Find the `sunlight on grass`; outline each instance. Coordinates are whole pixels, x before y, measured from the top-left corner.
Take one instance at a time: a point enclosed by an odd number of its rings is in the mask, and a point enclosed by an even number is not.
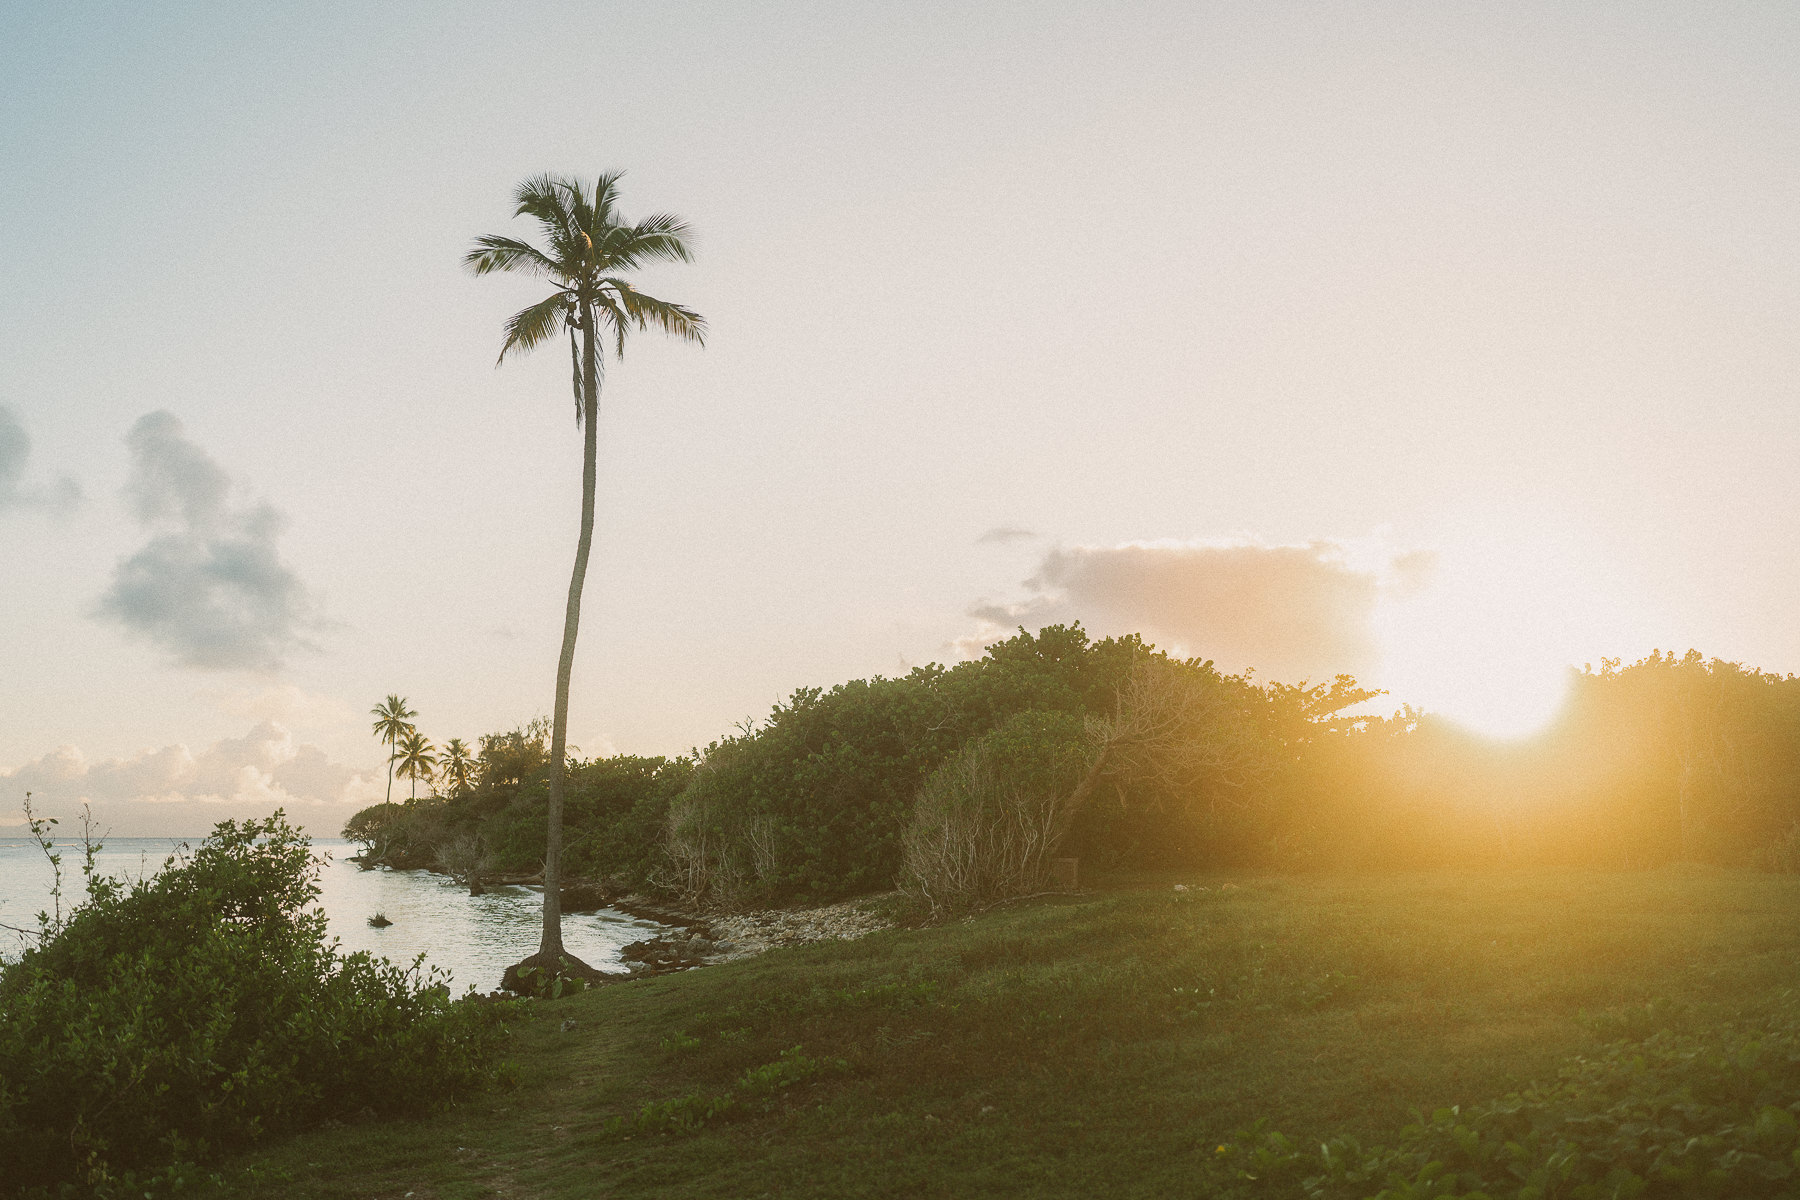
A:
[[[1197,1162],[1258,1118],[1297,1135],[1379,1137],[1398,1129],[1412,1109],[1478,1102],[1555,1071],[1568,1056],[1637,1023],[1699,1030],[1783,1008],[1800,939],[1800,885],[1789,879],[1718,871],[1307,879],[1141,875],[1109,894],[1020,905],[942,927],[780,950],[736,964],[625,984],[541,1006],[515,1034],[516,1086],[418,1123],[327,1130],[269,1150],[263,1161],[292,1179],[259,1195],[345,1196],[428,1184],[448,1196],[472,1180],[509,1193],[586,1196],[598,1178],[617,1196],[1172,1195],[1192,1185]]]

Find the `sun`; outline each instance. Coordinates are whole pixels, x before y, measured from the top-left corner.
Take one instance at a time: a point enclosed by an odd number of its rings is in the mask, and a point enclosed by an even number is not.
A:
[[[1614,652],[1633,611],[1591,556],[1565,540],[1521,534],[1504,537],[1469,537],[1443,549],[1425,581],[1410,590],[1392,590],[1379,601],[1373,622],[1383,661],[1377,679],[1393,701],[1413,704],[1487,738],[1519,740],[1542,732],[1556,719],[1568,697],[1574,665]]]
[[[1421,628],[1415,612],[1407,621],[1395,623],[1405,643],[1388,653],[1381,681],[1392,698],[1444,718],[1475,733],[1496,740],[1520,740],[1534,735],[1549,727],[1561,709],[1569,689],[1569,666],[1525,651],[1529,647],[1503,643],[1480,644],[1455,624]]]

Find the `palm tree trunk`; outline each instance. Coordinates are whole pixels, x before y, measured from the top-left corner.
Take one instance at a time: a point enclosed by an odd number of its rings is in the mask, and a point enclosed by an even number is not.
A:
[[[390,757],[388,763],[387,785],[386,802],[391,804],[391,792],[394,772],[393,767],[393,741],[391,738],[387,740],[390,747]]]
[[[562,829],[569,690],[580,617],[580,606],[591,546],[595,509],[597,466],[597,408],[598,368],[592,308],[584,299],[581,308],[583,340],[582,364],[584,444],[582,509],[577,553],[568,593],[563,640],[558,668],[553,719],[544,880],[543,927],[539,956],[563,955],[560,906]]]

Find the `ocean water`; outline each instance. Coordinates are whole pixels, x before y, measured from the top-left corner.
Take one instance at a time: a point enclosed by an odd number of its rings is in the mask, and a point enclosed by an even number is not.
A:
[[[423,871],[364,870],[348,859],[356,845],[337,839],[315,839],[314,850],[321,861],[319,905],[326,914],[330,932],[346,951],[366,950],[402,965],[424,952],[427,964],[448,971],[456,994],[472,987],[483,992],[497,987],[505,967],[537,949],[541,919],[542,889],[499,885],[476,898],[446,878]],[[53,874],[37,844],[26,838],[0,838],[0,924],[35,929],[35,915],[50,906]],[[600,970],[624,970],[618,951],[626,945],[665,930],[663,925],[609,909],[595,914],[564,914],[564,941],[569,951]],[[181,843],[178,839],[119,838],[106,841],[97,862],[100,873],[130,878],[152,876]],[[80,845],[63,844],[64,906],[81,898]],[[20,935],[0,928],[0,960],[16,959],[22,947]],[[368,926],[368,918],[379,911],[394,924],[380,929]]]

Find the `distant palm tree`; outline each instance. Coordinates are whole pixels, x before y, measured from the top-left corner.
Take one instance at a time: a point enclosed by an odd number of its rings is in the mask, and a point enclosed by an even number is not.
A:
[[[564,958],[560,918],[561,849],[569,686],[577,638],[582,593],[592,540],[597,470],[597,405],[603,346],[596,333],[606,334],[616,356],[622,356],[628,331],[652,328],[697,343],[704,343],[705,319],[688,308],[643,294],[625,276],[647,263],[692,261],[686,222],[662,213],[631,224],[615,210],[619,173],[607,173],[590,184],[567,176],[542,175],[524,181],[515,192],[515,215],[535,218],[545,239],[545,250],[508,236],[480,236],[464,262],[475,275],[513,271],[546,280],[554,287],[550,295],[508,319],[499,361],[514,351],[527,352],[565,330],[569,333],[577,425],[584,430],[582,507],[578,546],[568,593],[555,693],[548,797],[543,933],[539,953],[523,962],[556,972]]]
[[[415,728],[409,727],[401,736],[391,757],[391,763],[398,763],[397,771],[401,776],[410,778],[412,782],[411,801],[416,801],[416,787],[420,779],[430,780],[434,776],[437,760],[436,747]]]
[[[393,748],[406,731],[412,728],[408,721],[418,714],[408,708],[405,699],[395,694],[389,694],[384,701],[370,711],[376,719],[373,725],[373,733],[390,748],[390,752],[386,801],[391,803],[391,793],[394,770]]]
[[[456,795],[470,788],[475,766],[475,760],[467,744],[461,738],[451,738],[446,744],[440,764],[442,777],[451,795]]]

